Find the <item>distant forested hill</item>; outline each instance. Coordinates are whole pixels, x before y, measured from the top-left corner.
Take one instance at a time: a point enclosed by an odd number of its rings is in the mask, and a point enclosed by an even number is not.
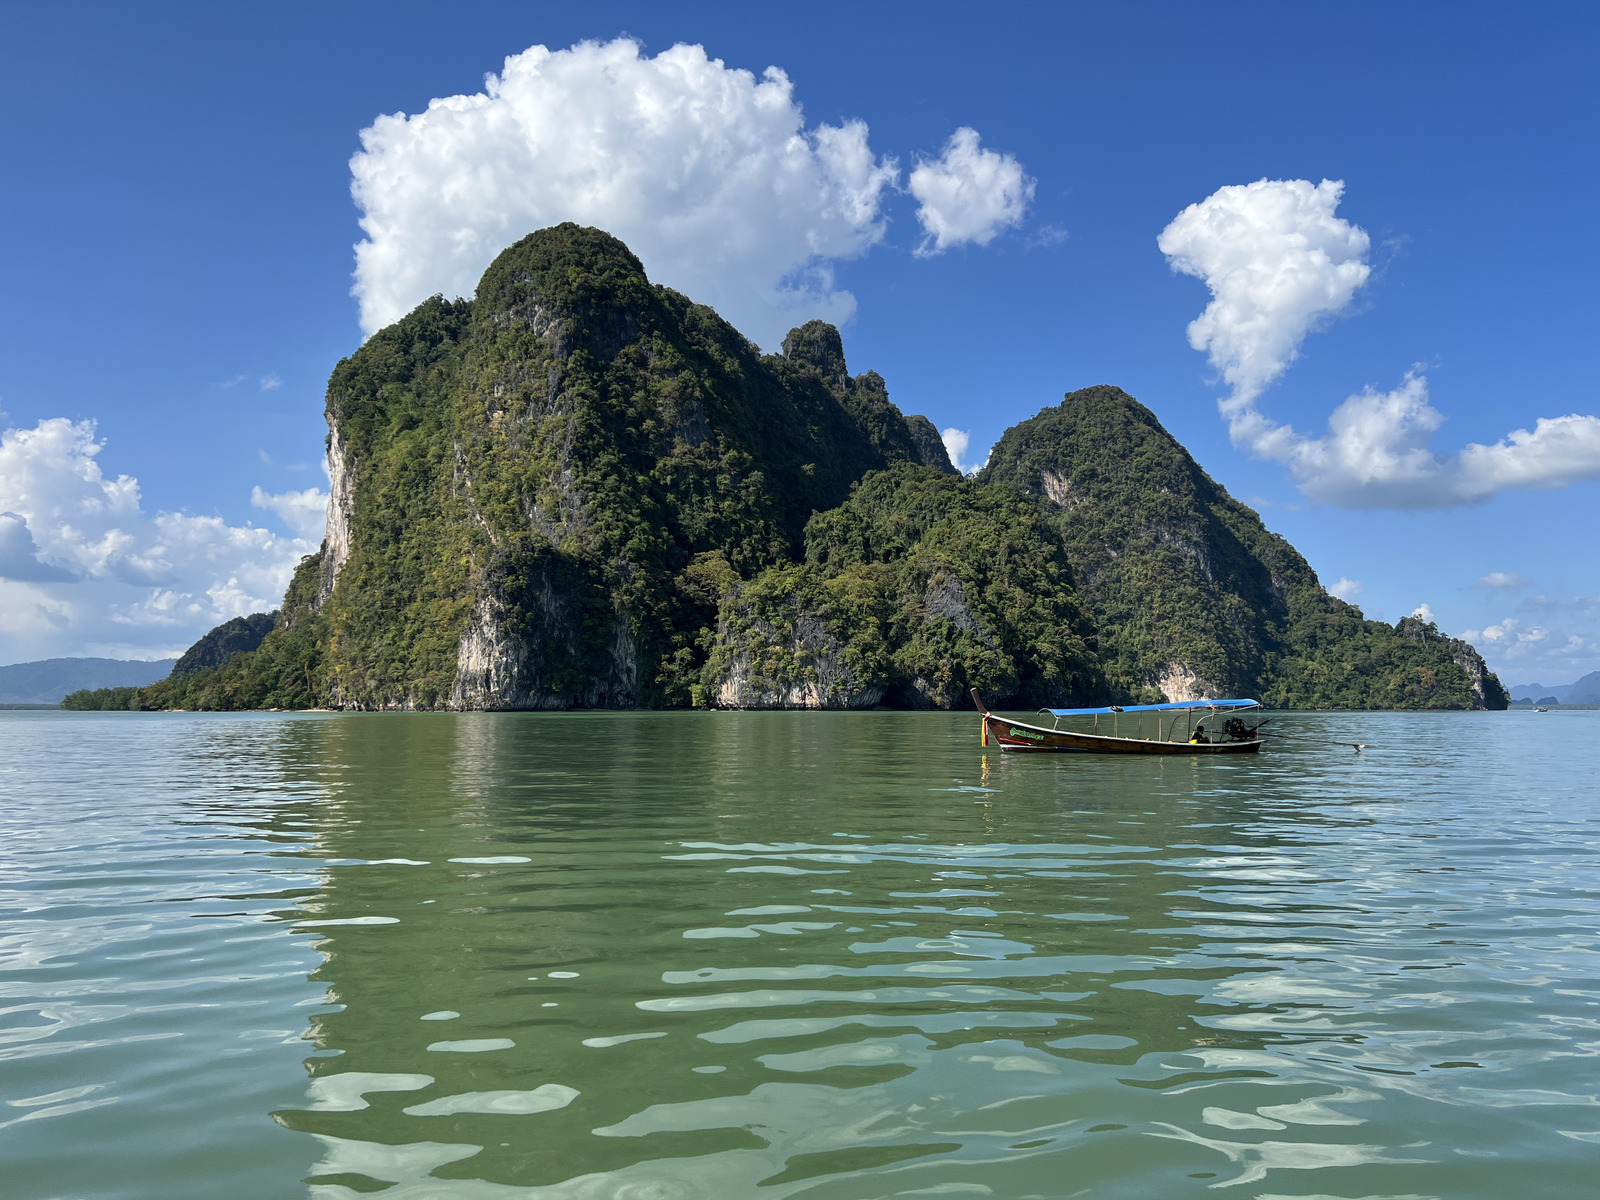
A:
[[[172,667],[171,675],[182,676],[222,666],[237,654],[255,650],[275,625],[279,613],[275,612],[235,617],[211,630],[185,652]]]
[[[1585,675],[1572,684],[1547,686],[1536,683],[1525,685],[1516,685],[1509,689],[1510,693],[1516,700],[1534,703],[1551,700],[1564,705],[1583,705],[1600,704],[1600,670]]]
[[[711,705],[758,707],[960,706],[974,686],[995,706],[1249,694],[1283,707],[1503,708],[1504,694],[1473,648],[1415,619],[1388,626],[1329,596],[1304,558],[1208,477],[1144,406],[1114,387],[1087,388],[1008,431],[977,478],[959,478],[928,420],[900,413],[876,372],[849,373],[838,330],[816,321],[791,331],[779,354],[765,355],[707,307],[652,283],[626,246],[601,231],[567,224],[528,235],[494,260],[471,301],[429,300],[334,367],[326,399],[331,500],[324,546],[301,563],[270,634],[216,667],[214,650],[243,648],[231,632],[185,656],[201,668],[140,691],[133,706],[202,708],[497,709]]]
[[[59,703],[67,693],[79,690],[118,687],[142,687],[167,677],[177,660],[167,659],[153,661],[121,660],[102,658],[58,658],[0,666],[0,703]]]

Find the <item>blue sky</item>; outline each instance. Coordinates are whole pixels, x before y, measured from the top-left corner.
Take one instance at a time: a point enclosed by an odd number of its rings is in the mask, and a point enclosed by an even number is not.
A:
[[[815,304],[840,312],[852,370],[878,369],[901,407],[968,434],[972,462],[1008,427],[1081,385],[1115,382],[1148,404],[1205,467],[1371,615],[1393,620],[1425,603],[1447,633],[1470,634],[1506,682],[1565,682],[1600,665],[1600,599],[1592,425],[1554,426],[1526,445],[1453,458],[1547,419],[1598,414],[1594,211],[1600,10],[1593,6],[1169,4],[1024,7],[760,5],[11,6],[0,20],[0,430],[0,662],[83,652],[145,658],[179,650],[222,615],[274,598],[284,569],[316,539],[324,383],[333,364],[361,344],[361,307],[351,293],[363,212],[351,198],[352,158],[380,114],[419,114],[434,99],[477,94],[512,54],[632,36],[646,67],[677,42],[700,46],[729,70],[785,72],[807,136],[854,121],[870,164],[895,176],[871,193],[872,209],[810,264]],[[989,166],[1014,167],[1032,187],[1019,219],[981,220],[934,254],[912,173],[923,160],[954,171],[948,139],[970,127]],[[392,292],[453,277],[428,251],[431,180],[403,178],[431,134],[397,123],[375,153],[372,204],[404,227],[388,247]],[[1296,301],[1239,316],[1196,350],[1185,331],[1216,295],[1228,305],[1298,252],[1307,229],[1346,248],[1346,292]],[[767,286],[773,265],[747,256],[692,289],[709,300]],[[646,266],[676,283],[695,255],[665,242]],[[450,149],[457,173],[481,156],[512,179],[503,145]],[[776,315],[729,299],[727,313],[761,341]],[[1328,437],[1328,417],[1363,389],[1342,437]],[[644,183],[674,148],[645,146]],[[1303,192],[1243,190],[1258,180],[1305,183]],[[1263,320],[1277,332],[1276,352],[1254,340]],[[1381,471],[1360,455],[1375,445],[1391,456]],[[598,173],[622,151],[595,146]],[[1217,403],[1234,397],[1233,437]],[[1257,231],[1229,242],[1230,219]],[[1194,204],[1189,225],[1156,242]]]

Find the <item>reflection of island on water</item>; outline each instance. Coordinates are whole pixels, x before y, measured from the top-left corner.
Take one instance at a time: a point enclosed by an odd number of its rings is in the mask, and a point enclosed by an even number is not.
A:
[[[1314,948],[1325,916],[1307,909],[1302,951],[1239,944],[1237,893],[1272,886],[1273,838],[1229,820],[1242,806],[1207,765],[1150,760],[1061,765],[982,759],[970,721],[930,714],[568,714],[369,715],[295,723],[283,756],[318,760],[324,795],[291,818],[312,823],[325,881],[294,918],[317,937],[331,1009],[312,1018],[311,1099],[277,1119],[327,1140],[322,1183],[436,1175],[538,1185],[648,1163],[690,1158],[733,1190],[893,1162],[981,1152],[1032,1127],[1066,1124],[1186,1082],[1269,1077],[1271,1068],[1209,1051],[1258,1051],[1300,1036],[1271,1026],[1298,1001],[1249,981]],[[988,1105],[1018,1105],[1003,1122],[974,1117]],[[1206,845],[1235,849],[1209,865]]]

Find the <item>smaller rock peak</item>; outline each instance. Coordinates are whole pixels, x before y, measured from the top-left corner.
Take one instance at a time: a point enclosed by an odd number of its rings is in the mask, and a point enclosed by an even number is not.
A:
[[[1187,460],[1188,453],[1163,425],[1157,416],[1146,406],[1117,386],[1100,384],[1066,393],[1055,412],[1077,425],[1119,428],[1142,440],[1150,440]]]
[[[1099,384],[1066,393],[1059,408],[1063,411],[1085,410],[1118,411],[1144,417],[1153,417],[1149,409],[1118,386],[1106,384]]]
[[[826,380],[849,379],[840,334],[836,326],[821,320],[814,320],[790,331],[783,341],[782,354],[785,359],[795,364],[814,367]]]
[[[608,360],[624,345],[636,339],[659,302],[639,260],[620,240],[602,230],[580,226],[570,222],[533,232],[500,253],[479,281],[474,318],[484,325],[527,325],[551,340],[559,358],[576,348],[585,348]]]
[[[514,300],[518,292],[532,287],[554,302],[581,298],[572,294],[599,289],[614,291],[648,285],[643,266],[623,242],[605,231],[568,222],[533,232],[502,251],[486,271],[479,284],[478,296]]]

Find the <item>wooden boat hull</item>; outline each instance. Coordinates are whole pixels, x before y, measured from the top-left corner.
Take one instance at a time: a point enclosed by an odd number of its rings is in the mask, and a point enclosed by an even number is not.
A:
[[[1243,741],[1196,743],[1142,739],[1079,733],[1011,721],[985,711],[983,715],[987,743],[1009,752],[1074,752],[1161,755],[1190,755],[1245,754],[1258,752],[1263,742],[1259,737]]]

